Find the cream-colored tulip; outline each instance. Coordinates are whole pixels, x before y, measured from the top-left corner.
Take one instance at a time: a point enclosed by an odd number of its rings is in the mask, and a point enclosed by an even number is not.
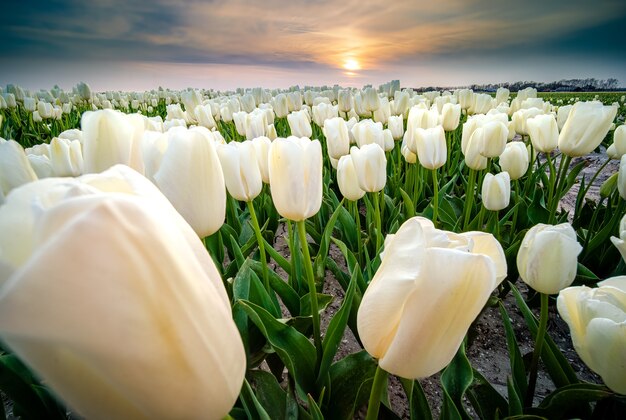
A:
[[[361,94],[363,99],[364,105],[366,111],[371,112],[378,110],[381,104],[380,99],[376,90],[370,87],[365,89]]]
[[[63,177],[71,176],[74,177],[81,175],[83,171],[83,156],[80,142],[76,140],[71,141],[63,138],[55,138],[50,141],[50,160],[53,170],[54,176]]]
[[[353,107],[353,100],[352,93],[351,91],[346,89],[347,90],[340,90],[338,93],[338,101],[339,111],[344,112],[349,112]]]
[[[385,147],[385,142],[382,123],[376,122],[370,119],[364,119],[354,124],[351,130],[352,134],[354,137],[359,148],[368,144],[378,144],[384,151]]]
[[[573,107],[567,120],[559,136],[558,145],[561,152],[568,156],[574,157],[583,156],[593,151],[602,141],[608,132],[615,118],[617,111],[617,107],[613,106],[605,106],[600,102],[577,102]]]
[[[271,195],[275,206],[281,216],[294,221],[302,221],[316,214],[320,210],[322,199],[322,155],[320,141],[312,140],[304,137],[300,138],[293,137],[275,139],[270,146],[268,158]]]
[[[239,111],[241,112],[236,112],[232,114],[233,119],[237,133],[241,136],[246,136],[247,117],[247,113],[244,111]]]
[[[396,116],[390,116],[388,122],[388,129],[390,130],[395,141],[398,141],[402,139],[404,134],[404,124],[403,117],[400,115]]]
[[[481,126],[481,130],[477,132],[473,133],[473,135],[478,143],[479,153],[483,156],[489,158],[499,157],[503,152],[507,143],[508,133],[508,125],[498,120],[494,119],[485,122]]]
[[[354,146],[351,148],[350,152],[358,178],[360,188],[367,192],[380,192],[385,186],[387,178],[386,167],[387,162],[384,150],[380,145],[374,143],[372,144],[367,144],[359,148]]]
[[[559,131],[562,130],[563,127],[568,118],[570,113],[573,106],[574,105],[566,105],[564,106],[560,106],[557,111],[557,123]]]
[[[320,127],[324,127],[326,120],[332,119],[338,117],[338,107],[325,103],[321,103],[312,107],[313,121]]]
[[[549,114],[541,114],[527,120],[526,123],[527,131],[530,137],[532,144],[536,151],[546,153],[550,153],[557,147],[559,135],[557,122],[553,115]]]
[[[510,93],[509,89],[503,87],[499,87],[496,92],[495,100],[497,104],[506,103],[508,103]]]
[[[201,414],[219,419],[228,413],[237,398],[244,378],[246,362],[244,350],[219,273],[201,242],[168,202],[149,181],[130,169],[117,166],[102,174],[74,178],[52,178],[31,183],[17,190],[0,209],[1,231],[15,233],[9,242],[4,234],[0,242],[0,320],[0,335],[5,343],[80,415],[89,418],[191,418]]]
[[[246,115],[245,131],[245,135],[247,140],[251,140],[257,137],[265,136],[267,126],[268,126],[266,114],[263,110],[255,109],[253,112]]]
[[[195,108],[194,113],[196,119],[199,124],[200,125],[209,129],[213,129],[216,128],[216,123],[212,113],[210,104],[205,105],[199,105]]]
[[[365,192],[360,187],[358,178],[352,158],[349,154],[340,158],[337,165],[337,178],[339,189],[344,197],[349,200],[354,201],[358,200],[364,196]]]
[[[484,306],[491,293],[506,274],[506,260],[500,244],[490,234],[478,233],[456,234],[436,229],[430,220],[420,217],[407,220],[394,235],[387,235],[381,264],[364,295],[357,316],[357,327],[365,349],[378,360],[381,368],[393,374],[406,378],[421,378],[429,376],[444,368],[454,357],[469,327]]]
[[[6,141],[0,137],[0,191],[4,197],[13,189],[19,186],[33,181],[39,179],[32,168],[24,150],[20,144],[13,140]]]
[[[574,347],[580,357],[589,368],[600,375],[607,386],[614,391],[620,394],[626,394],[626,335],[626,275],[607,279],[598,283],[598,288],[591,288],[584,286],[566,288],[561,291],[557,299],[557,310],[570,329],[570,333]]]
[[[247,202],[252,200],[261,193],[262,185],[262,179],[256,155],[256,151],[252,141],[248,140],[243,142],[232,142],[219,146],[217,150],[224,176],[226,187],[231,196],[237,200]]]
[[[515,126],[515,129],[517,133],[523,136],[529,135],[527,124],[528,120],[535,117],[535,116],[543,114],[543,110],[536,108],[532,108],[528,109],[521,109],[513,113],[512,120]]]
[[[582,250],[582,246],[577,242],[576,233],[569,223],[555,225],[537,224],[526,233],[517,255],[517,265],[520,276],[524,282],[538,292],[546,294],[554,294],[569,286],[575,278],[577,270],[577,256]]]
[[[273,107],[275,113],[278,118],[285,118],[289,113],[288,104],[286,95],[281,93],[275,97],[272,103]]]
[[[610,238],[613,245],[617,248],[625,262],[626,260],[626,215],[620,220],[619,231],[619,238],[613,236]]]
[[[305,137],[310,138],[312,134],[312,128],[307,114],[305,110],[301,110],[294,112],[290,113],[287,117],[288,121],[291,131],[292,135],[296,137]]]
[[[373,112],[373,121],[379,122],[383,124],[387,124],[390,116],[391,116],[391,110],[389,100],[385,96],[380,99],[380,105],[378,109]]]
[[[441,115],[441,122],[443,127],[445,131],[452,131],[456,130],[460,122],[461,108],[460,104],[447,103],[443,105]]]
[[[482,186],[482,200],[483,204],[487,210],[494,211],[502,210],[508,206],[510,201],[510,177],[508,172],[502,172],[495,175],[488,173],[485,175]]]
[[[259,169],[260,170],[263,183],[269,184],[269,178],[268,157],[269,149],[271,144],[271,140],[267,137],[260,136],[252,140],[252,143],[255,149],[255,153]]]
[[[158,170],[154,175],[154,179],[158,187],[199,236],[206,237],[216,232],[221,227],[225,220],[226,198],[226,188],[222,168],[213,142],[205,137],[201,132],[189,130],[181,127],[173,129],[168,132],[168,146],[164,153]]]
[[[430,170],[438,169],[445,164],[447,156],[447,150],[444,130],[442,126],[437,126],[437,127],[426,129],[417,128],[414,132],[414,143],[417,156],[421,165]]]
[[[408,132],[405,132],[402,143],[401,144],[401,152],[407,163],[414,164],[417,162],[417,155],[410,149],[408,144],[413,141],[411,140],[413,139],[409,139]]]
[[[327,145],[328,153],[331,158],[338,160],[343,156],[349,154],[350,145],[350,141],[348,129],[345,120],[339,117],[328,119],[326,119],[324,123],[323,130]]]
[[[502,170],[508,172],[511,180],[516,180],[522,177],[527,172],[529,165],[529,155],[524,143],[515,141],[507,144],[504,151],[499,158],[499,164]]]
[[[477,127],[470,136],[464,148],[462,142],[462,150],[464,157],[465,164],[470,168],[474,170],[482,170],[486,169],[488,161],[487,158],[480,153],[484,135],[482,127]],[[465,123],[464,125],[464,133],[465,131]]]
[[[626,152],[626,125],[622,124],[615,129],[613,137],[613,141],[612,145],[614,148],[614,154],[617,158],[621,158]]]

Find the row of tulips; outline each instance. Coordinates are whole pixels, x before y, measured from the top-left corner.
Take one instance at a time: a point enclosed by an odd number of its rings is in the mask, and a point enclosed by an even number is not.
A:
[[[602,407],[624,403],[617,394],[626,392],[619,372],[624,306],[619,297],[626,293],[623,277],[606,280],[599,289],[565,289],[558,300],[562,316],[570,325],[575,346],[586,363],[603,377],[610,389],[581,383],[545,331],[549,297],[576,281],[595,284],[599,275],[623,273],[624,232],[623,175],[615,174],[598,203],[584,201],[588,188],[582,181],[573,224],[539,225],[567,221],[568,214],[556,206],[576,180],[580,164],[570,169],[570,160],[596,149],[609,131],[618,109],[597,103],[574,104],[560,132],[555,117],[534,106],[508,114],[495,109],[470,117],[487,99],[468,91],[422,98],[404,114],[387,117],[387,121],[357,120],[359,106],[375,116],[387,97],[372,90],[322,95],[312,119],[299,91],[276,95],[272,108],[261,107],[265,90],[242,94],[240,104],[251,110],[240,123],[213,117],[213,131],[202,123],[199,92],[181,94],[188,118],[168,129],[143,116],[107,110],[83,113],[80,130],[65,131],[51,141],[25,150],[15,141],[0,141],[0,182],[5,203],[0,208],[3,237],[0,336],[75,410],[90,417],[171,417],[224,416],[262,418],[350,416],[369,399],[368,417],[390,410],[381,400],[388,373],[400,376],[414,413],[429,414],[418,379],[443,370],[444,410],[451,418],[466,418],[465,394],[483,418],[536,412],[547,416],[560,410],[551,404],[532,408],[538,361],[541,357],[557,389],[549,400],[568,401],[567,391],[577,391],[576,409],[590,410],[588,403],[602,398]],[[491,305],[512,290],[537,341],[531,365],[525,369],[514,337],[509,340],[513,380],[506,401],[472,369],[465,355],[464,336],[496,288]],[[346,289],[342,305],[322,335],[320,317],[332,297],[321,293],[326,269]],[[543,297],[538,324],[513,284],[518,275]],[[347,326],[366,350],[332,362]],[[273,245],[281,220],[286,226],[290,260],[275,251]],[[24,413],[32,395],[10,386],[5,389]],[[536,120],[537,127],[558,127],[506,143]],[[339,247],[346,261],[347,273],[327,254],[331,244]],[[2,360],[7,371],[20,373],[19,361],[7,352]],[[59,410],[53,398],[38,397],[40,412]],[[590,262],[599,249],[609,258],[601,272]],[[604,299],[603,309],[591,315],[584,309],[595,299]],[[522,107],[533,91],[520,94],[507,108]],[[268,256],[289,275],[281,279],[268,264]],[[279,117],[284,100],[301,109]],[[394,100],[411,102],[417,96],[403,90]],[[52,314],[64,307],[76,308],[59,319]],[[270,139],[263,127],[272,126],[281,137]],[[512,335],[505,308],[501,308],[508,337]],[[116,314],[101,326],[103,309]],[[557,172],[552,151],[561,148]],[[26,384],[39,391],[39,382],[31,377]],[[103,331],[97,341],[92,338],[95,325]],[[596,337],[606,350],[594,350]],[[225,305],[230,314],[213,314]],[[264,360],[272,373],[258,368]],[[479,191],[483,205],[473,205]],[[83,268],[69,269],[77,259]],[[493,212],[485,225],[485,210]]]

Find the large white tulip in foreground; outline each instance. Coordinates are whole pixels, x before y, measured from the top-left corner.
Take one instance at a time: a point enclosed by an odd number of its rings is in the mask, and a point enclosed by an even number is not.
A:
[[[14,190],[0,210],[0,333],[3,341],[79,414],[88,418],[220,418],[228,413],[239,394],[246,367],[245,355],[240,336],[232,319],[230,306],[217,269],[195,233],[151,182],[127,167],[116,166],[101,174],[73,178],[50,178],[30,183]]]

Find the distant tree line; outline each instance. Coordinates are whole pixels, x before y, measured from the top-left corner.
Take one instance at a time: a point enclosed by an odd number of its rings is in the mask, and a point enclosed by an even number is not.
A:
[[[583,79],[563,79],[558,81],[548,82],[520,81],[510,83],[508,82],[493,84],[473,84],[468,86],[458,87],[434,87],[418,88],[419,91],[439,90],[463,88],[469,88],[475,91],[479,91],[490,92],[495,91],[500,87],[508,88],[512,93],[528,87],[533,87],[540,91],[553,91],[574,92],[605,91],[624,90],[624,88],[619,86],[619,80],[614,78],[603,79],[589,78]]]

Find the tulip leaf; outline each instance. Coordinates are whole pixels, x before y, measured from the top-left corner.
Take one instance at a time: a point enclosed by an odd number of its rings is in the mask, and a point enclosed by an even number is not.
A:
[[[518,392],[511,376],[507,376],[507,388],[508,394],[509,408],[508,412],[509,416],[520,416],[523,412],[523,405],[522,400],[523,396],[521,396]]]
[[[352,354],[340,360],[332,365],[330,369],[331,387],[332,391],[329,398],[327,416],[330,419],[352,419],[356,411],[367,402],[370,392],[377,365],[375,361],[365,350]]]
[[[600,281],[600,278],[596,275],[589,269],[579,262],[577,268],[577,273],[575,281],[578,283],[581,283],[588,286],[592,285]]]
[[[463,403],[463,396],[473,381],[473,370],[469,361],[465,353],[465,342],[463,342],[449,365],[446,367],[441,376],[441,381],[444,393],[443,411],[449,410],[454,417],[454,411],[450,405],[454,406],[460,418],[467,419],[471,418],[466,412]]]
[[[309,411],[312,415],[312,419],[315,420],[324,420],[324,417],[319,407],[316,402],[310,394],[307,394],[308,405],[309,407]]]
[[[37,419],[37,418],[66,419],[65,411],[60,404],[50,392],[45,388],[39,385],[37,380],[26,366],[13,354],[5,354],[0,357],[0,390],[8,396],[13,402],[13,406],[14,414],[19,417]],[[1,400],[0,404],[5,404]]]
[[[280,420],[289,418],[287,414],[287,394],[280,385],[274,376],[268,372],[260,370],[253,370],[248,372],[247,376],[256,393],[257,398],[271,419],[275,419]]]
[[[269,282],[271,287],[281,298],[291,315],[296,316],[300,313],[300,298],[295,290],[277,274],[272,270],[267,270]],[[250,260],[253,269],[257,276],[262,276],[262,266],[260,262]]]
[[[341,342],[349,318],[356,287],[356,271],[352,276],[346,293],[341,306],[330,322],[323,340],[322,347],[322,358],[319,367],[317,381],[318,385],[326,381],[328,371]]]
[[[508,413],[508,404],[506,400],[487,380],[481,373],[474,369],[473,374],[474,380],[467,392],[467,397],[480,418],[486,420],[496,420],[502,415]]]
[[[261,420],[271,420],[269,415],[257,398],[254,393],[246,378],[244,381],[243,386],[240,395],[240,399],[248,417]]]
[[[415,216],[415,205],[413,201],[405,191],[401,188],[399,188],[400,193],[402,197],[404,206],[405,214],[405,220],[407,220]]]
[[[341,207],[338,218],[338,222],[341,227],[342,237],[349,244],[351,249],[355,250],[358,249],[358,241],[357,228],[356,221],[350,213],[345,207]]]
[[[264,239],[265,247],[266,250],[270,256],[285,272],[289,273],[291,268],[289,261],[274,249],[272,245]]]
[[[231,246],[231,250],[233,251],[235,259],[235,262],[238,268],[241,269],[245,261],[245,259],[237,241],[235,237],[231,235],[229,239]]]
[[[354,271],[358,271],[360,274],[357,279],[357,284],[362,295],[366,291],[367,286],[361,272],[356,258],[353,253],[348,250],[346,244],[336,238],[332,238],[333,241],[338,247],[342,253],[346,261],[346,264],[350,273],[354,273]]]
[[[531,410],[531,413],[543,416],[552,419],[566,419],[576,417],[587,417],[590,413],[583,414],[582,410],[590,408],[585,404],[615,395],[606,386],[588,383],[578,383],[559,388],[547,396],[536,409]],[[581,403],[587,406],[581,406]]]
[[[578,383],[579,381],[573,369],[550,336],[546,333],[541,357],[552,380],[558,388],[574,383]],[[518,306],[524,318],[534,340],[538,329],[537,321],[521,295],[514,285],[510,285]]]
[[[300,316],[308,316],[312,315],[311,310],[309,292],[300,298]],[[334,296],[327,294],[317,293],[318,305],[318,309],[320,313],[324,311],[333,300]]]
[[[432,413],[422,387],[419,381],[402,378],[400,378],[400,381],[407,397],[409,406],[410,418],[412,420],[420,419],[421,420],[432,420]]]
[[[499,302],[499,307],[506,335],[508,352],[509,356],[512,375],[512,382],[518,395],[526,395],[527,388],[526,373],[524,363],[509,316],[502,302]]]
[[[341,210],[344,206],[340,203],[333,213],[325,228],[321,238],[319,250],[317,256],[315,257],[313,266],[316,279],[323,279],[325,275],[325,262],[329,251],[330,243],[330,239]]]
[[[583,160],[572,168],[567,175],[566,182],[561,192],[559,199],[563,197],[571,188],[576,182],[576,179],[578,175],[582,170],[587,163]]]
[[[220,230],[212,235],[208,236],[204,239],[205,246],[212,258],[220,273],[223,272],[224,252],[224,246]]]
[[[530,220],[533,225],[540,223],[547,223],[549,216],[549,211],[545,208],[543,202],[543,191],[538,188],[535,192],[533,197],[532,204],[528,208],[527,214]]]
[[[615,233],[612,231],[616,228],[618,221],[624,216],[623,212],[616,211],[603,228],[598,231],[589,242],[586,250],[585,248],[585,254],[589,254],[595,250],[608,240],[611,235]],[[620,199],[620,206],[622,206],[624,201]]]
[[[307,337],[298,332],[295,328],[289,326],[277,320],[265,309],[249,301],[241,300],[235,303],[235,307],[239,306],[245,311],[253,322],[262,332],[283,362],[303,393],[313,391],[314,381],[314,372],[316,361],[316,349]]]

